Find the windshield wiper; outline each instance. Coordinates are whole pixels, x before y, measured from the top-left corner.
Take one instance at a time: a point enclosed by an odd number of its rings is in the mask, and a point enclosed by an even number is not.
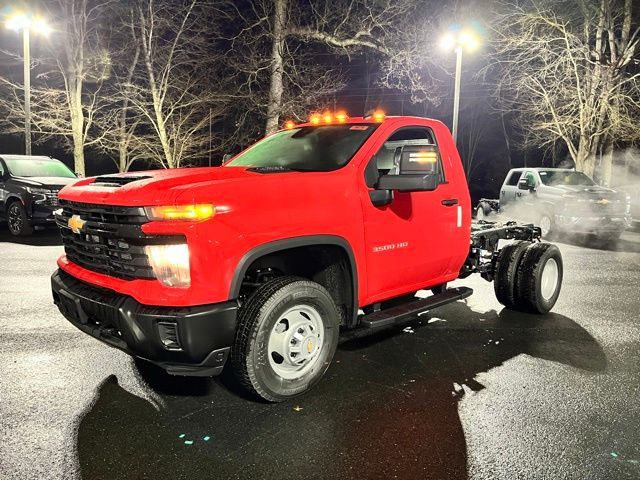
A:
[[[300,171],[290,167],[282,166],[258,166],[254,167],[249,167],[247,170],[259,173],[274,173],[285,172]]]

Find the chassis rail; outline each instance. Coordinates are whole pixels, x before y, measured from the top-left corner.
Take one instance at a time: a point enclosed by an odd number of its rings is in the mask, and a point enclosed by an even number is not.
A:
[[[481,220],[472,224],[469,255],[460,272],[459,278],[465,278],[473,273],[479,273],[486,281],[493,281],[494,275],[495,263],[500,250],[499,245],[499,240],[521,240],[535,242],[541,239],[541,229],[531,224],[520,224],[512,221],[504,223],[485,221]]]

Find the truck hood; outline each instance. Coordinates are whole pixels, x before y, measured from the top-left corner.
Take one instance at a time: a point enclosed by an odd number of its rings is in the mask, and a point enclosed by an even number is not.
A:
[[[557,189],[563,193],[574,193],[579,194],[581,193],[591,195],[605,195],[618,193],[614,190],[609,188],[596,185],[591,186],[577,185],[555,185],[552,187]]]
[[[26,186],[33,187],[46,188],[54,190],[58,190],[77,181],[77,178],[63,177],[23,177],[15,176],[11,179],[16,183]]]
[[[596,185],[592,186],[583,186],[557,185],[553,187],[558,193],[560,195],[576,197],[590,202],[607,201],[612,202],[616,204],[625,203],[627,198],[626,194],[606,187]]]
[[[132,172],[123,174],[107,175],[83,179],[63,189],[59,195],[61,199],[86,203],[132,206],[174,204],[181,195],[197,186],[207,185],[214,192],[217,185],[226,184],[242,181],[259,181],[264,178],[288,175],[296,175],[296,172],[260,173],[254,172],[244,167],[206,167],[204,168],[187,168]]]

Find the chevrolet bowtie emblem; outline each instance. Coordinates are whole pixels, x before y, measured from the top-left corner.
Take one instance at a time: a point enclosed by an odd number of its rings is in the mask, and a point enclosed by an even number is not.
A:
[[[596,203],[600,204],[605,205],[611,202],[608,199],[604,198],[601,199],[596,202]]]
[[[79,215],[73,215],[69,218],[68,222],[68,226],[74,233],[79,234],[83,228],[86,223],[86,221],[82,219]]]

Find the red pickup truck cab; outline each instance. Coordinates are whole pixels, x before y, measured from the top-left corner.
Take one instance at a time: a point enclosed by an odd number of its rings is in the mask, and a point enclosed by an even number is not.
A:
[[[279,131],[254,144],[221,167],[148,171],[83,179],[59,192],[61,208],[56,214],[65,250],[52,277],[53,300],[66,318],[83,331],[112,346],[158,365],[173,375],[219,375],[228,360],[243,387],[268,401],[280,401],[305,391],[325,374],[337,346],[338,336],[371,332],[405,322],[419,312],[472,294],[468,288],[446,288],[447,282],[477,271],[496,284],[498,299],[511,308],[547,312],[554,304],[561,288],[562,262],[558,249],[551,244],[539,243],[539,230],[532,226],[496,226],[485,222],[472,233],[470,196],[460,158],[448,129],[439,121],[413,117],[337,118],[313,117],[311,122]],[[498,238],[516,239],[509,249],[497,249]],[[419,300],[413,297],[416,291],[430,288],[435,295]]]

